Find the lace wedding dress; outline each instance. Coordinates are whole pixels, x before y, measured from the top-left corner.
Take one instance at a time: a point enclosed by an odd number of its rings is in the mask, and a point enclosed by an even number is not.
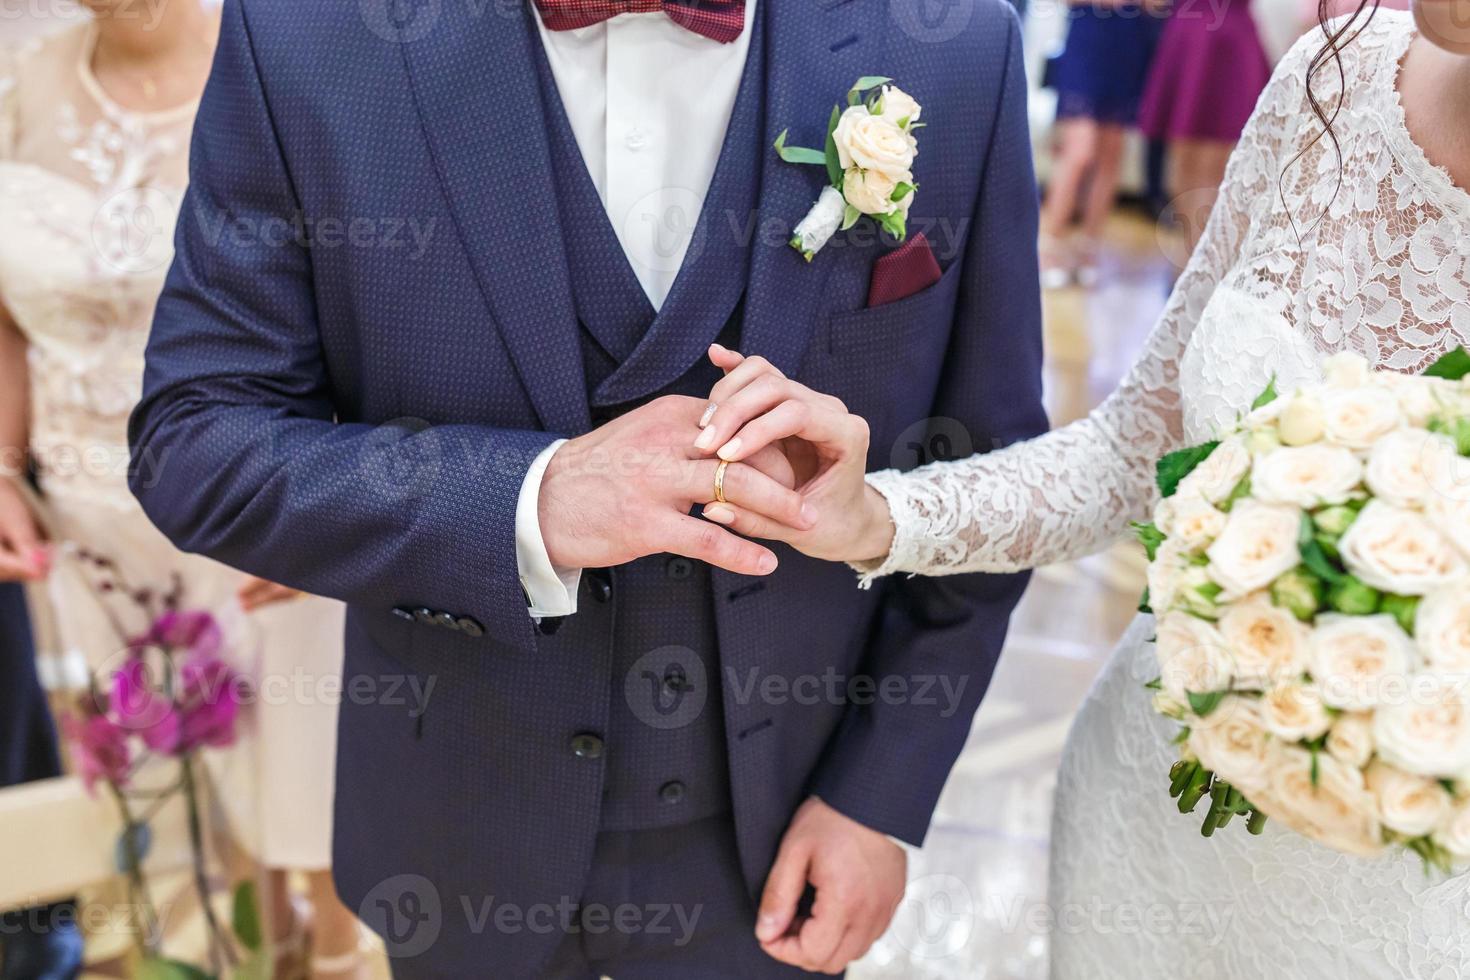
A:
[[[268,866],[317,870],[329,867],[336,711],[327,692],[341,672],[343,615],[341,605],[318,598],[272,607],[246,619],[233,599],[244,577],[222,565],[177,551],[151,524],[128,490],[127,417],[142,392],[143,354],[155,303],[172,255],[172,233],[187,176],[188,140],[196,105],[145,115],[115,105],[90,70],[95,30],[85,24],[11,52],[0,49],[0,330],[17,326],[29,344],[31,446],[44,496],[43,519],[59,552],[48,586],[59,649],[48,654],[77,667],[51,672],[85,691],[86,672],[115,668],[124,650],[122,635],[141,633],[148,623],[126,592],[165,593],[182,581],[185,606],[213,610],[241,624],[233,650],[236,666],[253,679],[257,696],[245,715],[249,734],[239,749],[207,753],[218,789],[239,840]],[[147,479],[168,479],[168,459],[142,459],[137,464]]]
[[[1415,34],[1410,15],[1382,10],[1344,55],[1347,96],[1336,125],[1343,153],[1340,189],[1337,158],[1328,139],[1296,158],[1319,127],[1306,102],[1306,64],[1322,43],[1318,33],[1301,42],[1281,64],[1231,161],[1219,205],[1144,352],[1120,388],[1086,419],[1027,443],[962,462],[869,477],[891,505],[898,532],[890,558],[871,574],[1015,571],[1102,550],[1152,509],[1154,463],[1165,451],[1205,441],[1244,412],[1274,374],[1282,388],[1312,381],[1325,354],[1355,350],[1377,367],[1416,374],[1449,348],[1470,342],[1470,198],[1411,141],[1397,93],[1398,68]],[[1113,655],[1074,723],[1059,776],[1052,851],[1053,975],[1061,980],[1180,978],[1199,980],[1358,978],[1441,980],[1470,976],[1470,876],[1426,876],[1415,857],[1367,861],[1340,855],[1272,826],[1258,839],[1233,825],[1207,841],[1199,833],[1200,818],[1180,816],[1166,790],[1175,725],[1154,715],[1144,685],[1157,674],[1150,617],[1139,616]],[[1330,106],[1343,90],[1331,65],[1319,74],[1318,95]]]

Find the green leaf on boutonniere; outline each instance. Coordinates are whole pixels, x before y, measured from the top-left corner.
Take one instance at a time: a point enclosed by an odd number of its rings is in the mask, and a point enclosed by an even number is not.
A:
[[[1211,454],[1219,446],[1219,441],[1211,441],[1201,445],[1171,452],[1160,459],[1157,464],[1156,481],[1163,497],[1172,496],[1181,481]]]
[[[837,148],[834,133],[840,119],[841,111],[839,106],[834,105],[830,118],[824,145],[824,160],[831,185],[841,191],[844,174]]]
[[[825,154],[817,150],[803,147],[787,146],[785,142],[789,130],[783,130],[774,143],[774,147],[782,160],[789,163],[798,164],[813,164],[820,165],[826,162]]]
[[[900,211],[894,211],[886,214],[874,216],[881,228],[897,240],[902,241],[906,238],[906,216]]]
[[[890,197],[890,200],[896,203],[901,201],[910,194],[917,190],[917,185],[907,182],[899,182]]]
[[[1451,380],[1460,380],[1470,373],[1470,354],[1463,346],[1459,346],[1440,357],[1423,372],[1424,376],[1443,378]]]
[[[910,121],[910,117],[906,116],[901,118],[896,122],[900,129],[907,129]]]
[[[855,105],[860,101],[862,93],[879,86],[892,81],[890,77],[878,76],[863,76],[856,81],[848,94],[848,105]]]
[[[851,228],[862,217],[862,212],[856,207],[850,204],[846,204],[844,210],[844,215],[842,223],[839,230],[845,231]]]

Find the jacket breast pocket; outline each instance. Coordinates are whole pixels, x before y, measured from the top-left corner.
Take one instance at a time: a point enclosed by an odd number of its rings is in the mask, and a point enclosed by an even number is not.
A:
[[[808,353],[797,379],[813,388],[840,397],[852,411],[864,417],[878,435],[890,422],[923,417],[931,407],[951,334],[962,271],[959,262],[954,262],[935,284],[903,299],[875,307],[829,315],[825,340]]]
[[[933,285],[895,302],[831,315],[829,322],[829,348],[835,354],[867,351],[880,354],[886,345],[913,335],[921,335],[927,329],[943,332],[951,320],[961,274],[961,262],[955,261]]]

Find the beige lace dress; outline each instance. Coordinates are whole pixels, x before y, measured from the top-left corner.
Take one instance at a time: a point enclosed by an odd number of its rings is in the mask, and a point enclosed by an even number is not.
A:
[[[172,233],[187,175],[188,141],[196,105],[147,114],[123,110],[102,89],[90,68],[96,29],[86,24],[0,54],[0,307],[28,340],[31,387],[31,445],[44,495],[44,518],[60,555],[48,585],[59,648],[45,651],[48,676],[61,686],[84,687],[87,672],[106,668],[122,655],[121,633],[139,631],[146,624],[125,591],[168,591],[176,579],[185,585],[185,605],[212,609],[228,621],[233,635],[232,655],[258,692],[245,715],[248,735],[238,748],[216,753],[211,766],[237,838],[269,866],[317,869],[329,867],[337,685],[341,670],[343,614],[340,604],[310,597],[246,617],[233,599],[243,577],[225,566],[177,551],[152,526],[128,491],[127,417],[140,395],[144,348],[157,296],[172,256]],[[136,463],[144,479],[169,479],[168,459],[143,458]]]

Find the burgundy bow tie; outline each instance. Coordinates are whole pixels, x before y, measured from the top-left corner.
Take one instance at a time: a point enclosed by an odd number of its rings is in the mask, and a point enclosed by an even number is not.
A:
[[[547,29],[553,31],[569,30],[595,25],[623,13],[663,13],[682,27],[721,43],[730,43],[740,36],[744,23],[744,0],[534,0]]]

